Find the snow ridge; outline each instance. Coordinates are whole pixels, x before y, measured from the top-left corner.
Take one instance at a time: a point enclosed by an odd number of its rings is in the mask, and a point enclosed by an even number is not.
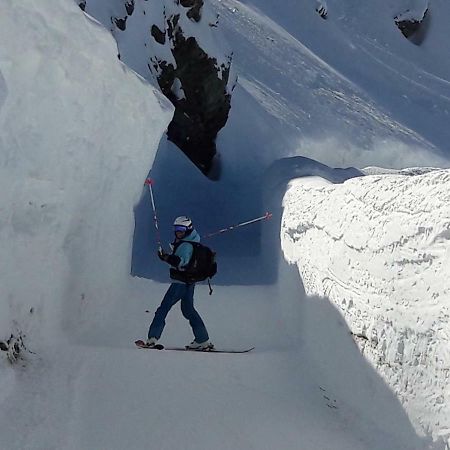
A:
[[[388,174],[354,178],[339,186],[320,181],[295,180],[285,196],[282,229],[282,245],[287,259],[298,264],[307,295],[326,296],[339,307],[362,351],[397,393],[414,423],[423,430],[430,430],[435,438],[441,436],[449,437],[450,401],[449,377],[450,373],[450,281],[445,274],[450,262],[450,170],[436,170],[419,175]]]

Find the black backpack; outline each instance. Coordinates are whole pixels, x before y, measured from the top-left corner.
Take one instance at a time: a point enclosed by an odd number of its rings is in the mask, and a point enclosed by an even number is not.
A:
[[[215,260],[215,253],[208,247],[200,243],[191,241],[182,241],[184,240],[178,242],[173,251],[174,253],[178,246],[185,242],[191,244],[193,247],[193,254],[185,270],[179,271],[175,269],[171,269],[171,278],[190,283],[201,281],[211,278],[217,273],[217,264]]]

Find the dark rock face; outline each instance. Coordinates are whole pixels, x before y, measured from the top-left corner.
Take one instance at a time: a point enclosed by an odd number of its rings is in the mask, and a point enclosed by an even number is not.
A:
[[[188,18],[197,22],[201,21],[201,10],[203,6],[203,0],[180,0],[180,4],[184,7],[189,9],[186,14]]]
[[[121,31],[125,31],[126,27],[126,23],[128,16],[123,17],[125,18],[113,18],[113,20],[115,24]]]
[[[403,19],[409,11],[394,18],[396,24],[399,29],[406,38],[416,45],[420,45],[425,39],[429,23],[430,18],[429,9],[426,9],[424,13],[423,17],[415,19],[410,18],[406,19]]]
[[[133,14],[135,5],[135,0],[129,0],[125,2],[125,8],[128,15],[129,16],[131,16]]]
[[[128,17],[132,15],[134,11],[135,7],[135,0],[123,0],[123,6],[118,8],[118,10],[110,19],[111,23],[115,25],[120,31],[125,31]],[[78,0],[78,4],[80,8],[84,11],[88,12],[89,6],[96,2],[93,0]]]
[[[326,6],[319,2],[318,3],[315,10],[317,10],[316,11],[322,19],[326,20],[328,15],[328,11],[326,7]]]
[[[166,40],[166,36],[164,32],[159,29],[156,25],[152,25],[151,30],[151,35],[155,40],[158,43],[162,45],[164,45]]]
[[[175,107],[174,117],[167,130],[168,139],[180,148],[203,173],[211,178],[216,177],[216,136],[226,123],[231,105],[229,82],[231,62],[231,56],[219,55],[209,55],[195,37],[188,35],[183,28],[190,29],[192,21],[199,24],[195,27],[204,26],[204,34],[211,33],[218,25],[217,16],[208,21],[208,14],[205,10],[204,0],[157,0],[161,3],[160,16],[153,18],[153,25],[148,26],[149,34],[136,39],[136,45],[140,45],[144,40],[146,49],[142,53],[142,58],[148,58],[148,49],[153,47],[153,55],[146,63],[152,76],[155,76],[162,91]],[[129,17],[135,12],[135,0],[121,0],[117,5],[113,16],[109,19],[115,27],[113,31],[120,47],[120,34],[129,32],[127,28],[133,26],[134,21]],[[88,11],[97,0],[78,0],[80,7]],[[127,62],[127,55],[121,52],[122,61]],[[139,4],[144,16],[147,8]],[[141,73],[142,77],[150,74]],[[142,16],[138,13],[137,20]]]
[[[152,68],[157,74],[157,80],[162,91],[175,107],[174,117],[168,128],[168,138],[181,149],[204,174],[211,177],[212,166],[216,152],[215,140],[219,131],[226,123],[231,105],[231,96],[227,91],[231,62],[231,56],[226,64],[219,65],[216,58],[209,56],[202,48],[194,37],[186,37],[180,24],[180,15],[176,14],[166,18],[166,28],[164,32],[154,25],[151,33],[156,42],[160,44],[169,43],[176,65],[157,58],[152,58]],[[185,16],[194,21],[200,20],[203,0],[180,0],[181,5],[188,9]]]
[[[128,17],[132,15],[134,11],[135,4],[135,0],[127,0],[129,1],[125,1],[124,7],[125,6],[126,15],[122,17],[113,17],[111,18],[112,22],[116,25],[119,30],[124,31],[126,30],[126,26]]]
[[[184,152],[204,174],[208,175],[216,152],[215,140],[218,132],[226,123],[230,107],[231,96],[227,92],[227,88],[230,66],[217,67],[217,60],[207,55],[200,47],[195,38],[191,37],[186,38],[178,24],[177,16],[168,21],[167,36],[173,43],[172,53],[176,63],[176,67],[163,61],[154,60],[154,68],[158,73],[158,82],[163,92],[176,107],[174,117],[168,128],[168,138]],[[182,87],[183,95],[175,92],[177,85]]]

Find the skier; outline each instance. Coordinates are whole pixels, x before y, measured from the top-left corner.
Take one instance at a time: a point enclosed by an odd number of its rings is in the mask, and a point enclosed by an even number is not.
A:
[[[194,246],[188,242],[200,242],[200,236],[194,228],[191,220],[186,215],[175,218],[174,225],[175,240],[172,245],[173,249],[171,254],[166,253],[162,250],[158,250],[158,257],[172,266],[170,273],[170,277],[174,280],[167,291],[163,299],[161,304],[156,311],[148,332],[147,347],[156,347],[165,326],[165,320],[171,308],[181,299],[181,310],[183,315],[189,322],[194,334],[194,340],[185,348],[201,350],[210,350],[214,348],[213,344],[209,340],[209,336],[203,321],[194,307],[194,297],[195,282],[189,281],[186,272],[194,252]]]

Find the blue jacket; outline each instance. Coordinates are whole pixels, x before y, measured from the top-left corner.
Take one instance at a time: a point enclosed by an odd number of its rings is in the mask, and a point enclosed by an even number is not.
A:
[[[174,255],[180,258],[180,262],[176,267],[177,270],[183,271],[185,267],[189,264],[193,251],[193,246],[188,243],[182,242],[176,249]],[[200,236],[196,230],[194,229],[190,234],[182,239],[182,241],[200,242]],[[176,240],[173,244],[177,244],[180,240]]]

